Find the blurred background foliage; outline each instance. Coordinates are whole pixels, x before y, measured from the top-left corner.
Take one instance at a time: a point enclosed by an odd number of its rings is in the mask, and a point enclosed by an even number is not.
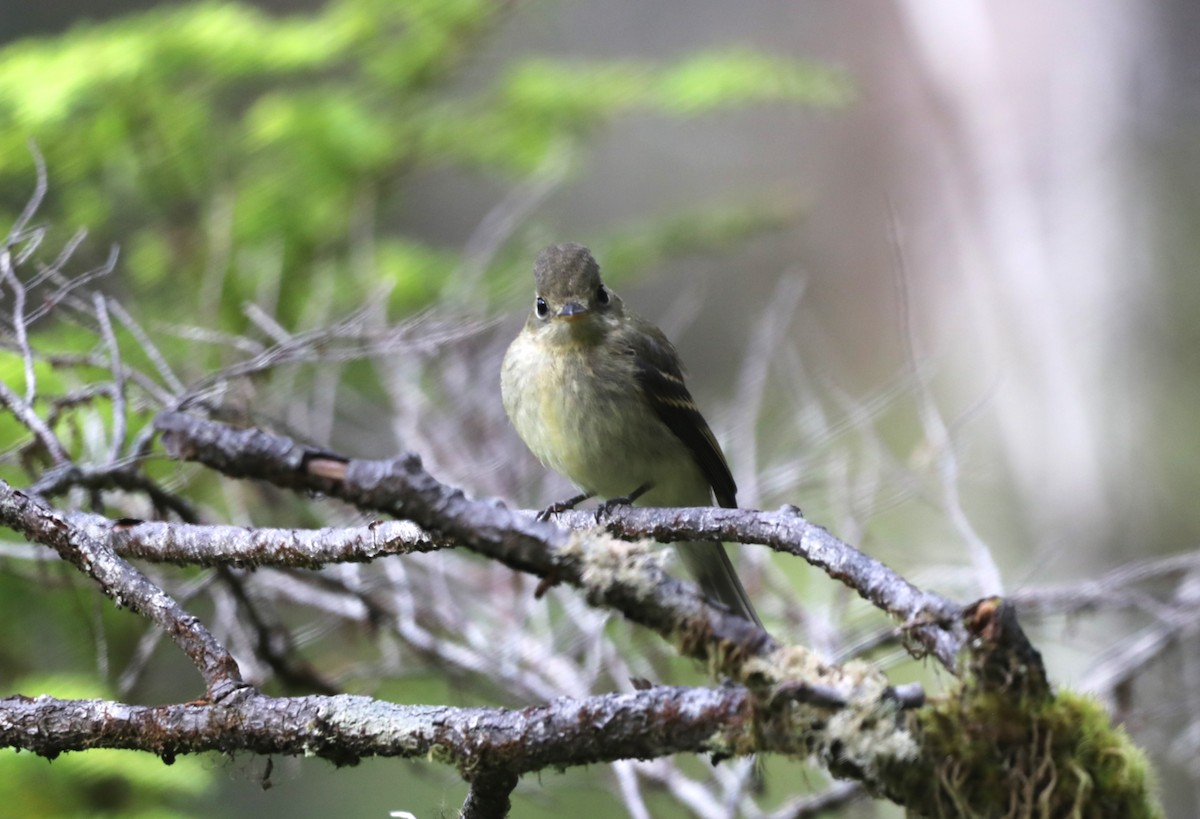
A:
[[[84,251],[95,255],[119,244],[123,256],[121,286],[136,287],[142,306],[191,304],[190,322],[232,333],[246,328],[240,308],[273,287],[274,315],[287,328],[303,327],[318,300],[336,314],[358,305],[365,294],[386,292],[391,309],[404,314],[430,304],[450,282],[460,255],[397,228],[397,211],[415,174],[447,165],[513,182],[566,172],[591,135],[615,116],[641,109],[667,117],[694,117],[732,106],[769,102],[834,107],[845,105],[852,93],[847,76],[833,69],[735,47],[707,51],[662,64],[627,61],[519,59],[476,89],[459,83],[459,70],[510,7],[485,0],[394,2],[339,0],[309,14],[274,17],[244,5],[217,3],[165,7],[115,21],[78,27],[61,36],[9,44],[0,58],[0,190],[9,223],[34,189],[30,141],[44,154],[51,178],[51,199],[38,218],[64,232],[83,225],[91,234]],[[633,230],[622,264],[650,264],[664,253],[720,243],[751,232],[772,215],[768,203],[724,202],[696,218]],[[530,247],[519,241],[495,266],[507,274]],[[486,299],[499,277],[487,275],[473,297]],[[286,271],[286,287],[271,282],[264,269]]]

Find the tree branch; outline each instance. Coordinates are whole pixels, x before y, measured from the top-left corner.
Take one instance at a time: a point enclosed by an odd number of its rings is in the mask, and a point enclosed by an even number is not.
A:
[[[551,582],[567,582],[584,590],[591,603],[607,606],[675,641],[683,654],[710,665],[716,674],[742,679],[742,665],[751,657],[767,658],[781,646],[758,626],[707,601],[694,587],[669,577],[652,551],[644,545],[614,542],[601,533],[571,533],[553,524],[529,518],[496,502],[469,501],[462,492],[439,483],[423,469],[419,457],[411,454],[389,461],[351,460],[255,429],[240,429],[180,413],[163,413],[155,420],[167,449],[177,457],[198,461],[231,476],[262,479],[283,487],[327,494],[367,509],[409,519],[434,535]],[[605,548],[591,548],[606,541]]]
[[[473,776],[468,794],[460,813],[460,819],[502,819],[507,816],[511,807],[510,795],[518,783],[518,775],[503,771],[483,771]]]
[[[410,521],[380,521],[365,526],[316,529],[250,528],[240,526],[179,524],[153,521],[137,522],[116,522],[100,516],[83,513],[66,513],[74,525],[92,527],[98,536],[105,532],[112,537],[114,547],[122,556],[164,563],[205,566],[233,565],[246,568],[264,566],[314,569],[329,564],[371,561],[385,556],[437,551],[455,545],[450,539],[433,537]]]
[[[726,754],[733,745],[747,743],[752,732],[752,703],[745,689],[730,686],[716,689],[657,687],[631,693],[559,699],[544,705],[520,710],[396,704],[351,695],[272,698],[246,690],[219,703],[140,706],[101,700],[59,700],[48,696],[0,698],[0,746],[18,748],[51,757],[65,751],[106,748],[148,751],[170,760],[178,754],[210,751],[319,756],[343,766],[373,756],[433,759],[454,764],[468,780],[483,772],[517,775],[550,767],[580,766],[634,757],[653,758],[681,752]],[[779,748],[801,752],[805,737],[796,737]]]
[[[29,493],[48,498],[61,494],[76,486],[94,490],[116,489],[128,492],[145,494],[159,513],[174,512],[182,521],[193,522],[199,518],[188,502],[174,494],[166,491],[153,480],[138,473],[129,463],[116,463],[109,466],[95,467],[81,466],[68,462],[48,469],[29,489]]]
[[[649,575],[635,577],[610,564],[604,576],[618,582],[607,590],[587,582],[576,537],[571,539],[560,527],[530,519],[495,502],[469,501],[460,491],[441,484],[422,468],[419,457],[411,454],[391,461],[353,460],[254,429],[238,429],[183,413],[163,413],[155,420],[167,449],[178,457],[198,461],[231,476],[263,479],[288,488],[322,492],[368,509],[411,520],[423,528],[522,571],[588,588],[631,618],[668,636],[680,627],[669,611],[655,610],[650,599],[634,605],[631,585],[673,583],[648,557],[625,546],[624,560],[637,562]],[[646,537],[659,541],[714,540],[761,543],[805,559],[846,583],[879,607],[903,619],[911,634],[948,669],[955,670],[955,657],[964,644],[956,603],[922,591],[881,564],[805,520],[793,506],[774,513],[722,508],[643,509],[628,507],[614,509],[606,519],[608,528],[625,538]],[[728,614],[716,636],[739,643],[746,632],[741,619]],[[588,512],[565,515],[564,520],[580,527],[595,518]]]
[[[752,624],[709,603],[692,588],[668,577],[644,546],[559,529],[493,503],[473,502],[430,477],[414,455],[391,461],[351,461],[252,429],[237,429],[185,415],[166,414],[157,421],[169,449],[236,475],[267,478],[282,486],[327,492],[362,506],[408,517],[424,528],[518,569],[577,585],[593,603],[609,606],[675,640],[681,652],[746,685],[707,690],[657,688],[624,695],[562,700],[521,711],[392,705],[360,697],[268,698],[241,686],[234,662],[203,627],[112,551],[112,524],[92,516],[67,517],[0,483],[0,521],[49,546],[98,581],[107,594],[128,603],[172,635],[206,676],[212,703],[142,708],[107,702],[12,698],[0,701],[0,743],[48,754],[87,747],[126,747],[152,751],[168,759],[181,752],[241,749],[262,753],[315,754],[345,765],[368,755],[428,756],[455,764],[474,786],[463,810],[502,815],[511,779],[528,771],[690,751],[725,756],[761,751],[813,755],[836,776],[859,780],[867,790],[917,809],[929,806],[930,782],[937,782],[933,798],[962,806],[997,804],[991,780],[972,785],[977,770],[1005,770],[1001,794],[1027,783],[1030,799],[1041,799],[1041,777],[1057,769],[1097,786],[1096,800],[1124,806],[1146,798],[1145,783],[1125,739],[1094,727],[1108,720],[1085,703],[1053,696],[1035,651],[1002,601],[983,601],[968,609],[972,646],[972,685],[927,709],[920,688],[893,688],[868,664],[827,665],[800,646],[782,646]],[[1033,718],[1032,737],[1055,735],[1055,752],[997,732],[997,726],[1019,726]],[[1116,753],[1129,759],[1117,790],[1095,779],[1100,764]],[[965,733],[981,750],[962,751],[953,744]],[[1075,798],[1070,787],[1052,793],[1058,802]],[[706,510],[663,510],[674,515],[702,514]]]
[[[796,506],[786,505],[776,512],[710,507],[659,509],[625,506],[614,508],[602,518],[607,531],[622,538],[649,538],[662,543],[704,540],[766,545],[776,551],[797,556],[848,586],[870,603],[901,620],[909,635],[952,672],[956,670],[955,659],[964,645],[965,634],[960,626],[962,607],[950,599],[920,589],[882,563],[831,535],[827,530],[806,520]],[[560,521],[573,528],[585,528],[596,520],[593,514],[585,510],[560,513]]]
[[[219,701],[244,685],[236,662],[197,618],[183,610],[178,603],[147,578],[144,574],[117,555],[106,538],[96,538],[70,523],[63,514],[47,506],[37,498],[26,495],[0,479],[0,523],[24,534],[28,539],[54,548],[62,558],[96,581],[102,591],[119,606],[127,607],[150,620],[167,633],[193,662],[206,682],[208,699]]]

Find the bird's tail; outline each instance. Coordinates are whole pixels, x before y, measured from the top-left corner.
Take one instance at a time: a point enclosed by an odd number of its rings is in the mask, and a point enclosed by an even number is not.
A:
[[[755,623],[762,629],[762,624],[736,572],[723,544],[716,542],[688,542],[676,544],[676,549],[683,563],[707,595]]]

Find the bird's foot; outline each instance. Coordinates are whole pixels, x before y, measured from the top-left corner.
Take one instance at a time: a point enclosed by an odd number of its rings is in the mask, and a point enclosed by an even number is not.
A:
[[[552,516],[561,512],[573,509],[580,503],[592,497],[594,493],[582,493],[560,502],[553,503],[540,512],[537,516],[538,521],[547,521]]]
[[[646,482],[638,487],[632,492],[629,495],[607,499],[597,506],[595,516],[596,522],[599,523],[615,508],[622,506],[630,505],[647,492],[654,486],[651,482]]]

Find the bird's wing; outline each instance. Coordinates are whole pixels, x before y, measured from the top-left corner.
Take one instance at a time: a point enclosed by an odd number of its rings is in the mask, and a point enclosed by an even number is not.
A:
[[[719,506],[736,508],[736,485],[722,451],[711,430],[696,406],[686,385],[678,357],[671,343],[662,332],[649,323],[636,319],[638,325],[637,340],[633,348],[637,377],[648,402],[658,416],[686,446],[712,488]]]

